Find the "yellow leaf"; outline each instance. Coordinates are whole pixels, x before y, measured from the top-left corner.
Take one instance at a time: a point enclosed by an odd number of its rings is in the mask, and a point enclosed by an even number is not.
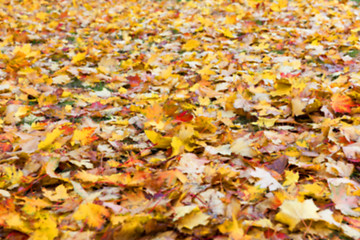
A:
[[[26,115],[30,110],[31,108],[28,106],[20,106],[16,112],[15,115],[15,117],[22,117]]]
[[[305,108],[307,104],[307,103],[303,101],[298,97],[297,98],[293,98],[291,101],[292,105],[292,109],[293,115],[297,116],[305,114],[306,113],[302,110],[305,110]]]
[[[85,182],[87,182],[94,183],[100,180],[101,178],[101,176],[100,176],[86,172],[87,171],[80,171],[76,173],[75,178],[79,179]]]
[[[118,65],[118,61],[116,59],[107,57],[103,57],[98,64],[98,69],[102,72],[106,74],[108,74],[116,71]]]
[[[187,124],[183,124],[180,129],[179,134],[180,135],[178,135],[181,140],[184,141],[188,140],[193,137],[196,133],[194,129],[193,125]]]
[[[37,198],[31,197],[29,198],[25,197],[21,200],[24,201],[24,205],[21,209],[23,212],[29,215],[34,215],[38,213],[39,213],[40,210],[51,206],[51,203],[48,201],[44,199],[44,200]]]
[[[147,222],[153,218],[152,216],[144,214],[140,214],[132,215],[133,214],[129,215],[112,216],[111,219],[112,226],[121,225],[121,229],[117,234],[117,239],[140,239],[140,235],[144,232],[144,228]]]
[[[274,97],[274,96],[278,96],[289,95],[291,91],[292,87],[290,84],[278,83],[276,83],[275,86],[276,90],[271,92],[270,91],[270,95]]]
[[[254,220],[248,220],[244,221],[244,225],[247,226],[252,226],[264,228],[273,228],[273,223],[269,220],[271,219],[264,218],[260,218],[262,219]]]
[[[296,141],[296,145],[298,145],[300,147],[304,148],[308,148],[309,146],[308,147],[308,142],[305,140],[298,140]]]
[[[187,205],[189,206],[184,206],[174,207],[175,215],[173,219],[173,221],[176,221],[188,214],[192,212],[193,211],[199,211],[199,207],[198,209],[197,205]]]
[[[47,133],[45,140],[40,142],[38,146],[38,149],[46,149],[50,147],[58,137],[62,135],[63,131],[58,128],[55,128],[51,133]]]
[[[236,24],[237,20],[237,16],[236,15],[232,15],[230,16],[226,16],[225,24],[229,24],[232,25]]]
[[[172,156],[174,156],[178,155],[184,151],[184,143],[181,139],[177,137],[173,137],[171,142],[172,150]]]
[[[271,128],[275,124],[278,119],[279,118],[269,118],[259,117],[257,121],[257,122],[252,123],[252,124],[257,125],[260,127]]]
[[[26,58],[28,58],[36,56],[40,54],[40,52],[38,51],[33,51],[31,50],[31,46],[30,44],[26,44],[20,47],[18,46],[15,47],[13,51],[13,55],[19,55],[19,53],[21,57],[21,55],[23,56],[24,54]]]
[[[203,76],[206,75],[211,75],[216,74],[215,71],[214,71],[210,69],[214,66],[211,64],[208,65],[204,67],[200,70],[199,69],[198,73]]]
[[[73,217],[76,220],[81,220],[85,222],[89,227],[97,228],[97,229],[101,228],[104,223],[106,218],[110,216],[110,212],[104,207],[96,204],[91,203],[81,204],[80,206],[74,214]]]
[[[70,113],[73,108],[71,105],[66,105],[65,108],[64,108],[67,113]]]
[[[5,220],[7,227],[8,228],[17,230],[21,232],[29,234],[33,231],[31,230],[26,222],[22,220],[22,218],[19,213],[11,213],[6,216]]]
[[[35,96],[33,97],[38,97],[40,94],[40,92],[33,88],[29,87],[30,88],[24,88],[20,90],[28,95]]]
[[[185,150],[190,152],[194,150],[195,146],[195,141],[192,137],[198,134],[197,131],[195,131],[193,126],[189,124],[183,124],[180,129],[178,136],[176,136],[172,138],[171,145],[173,150],[172,157],[181,153]]]
[[[293,147],[290,147],[285,150],[285,155],[291,157],[299,157],[301,154],[297,148]]]
[[[56,96],[57,95],[50,94],[52,95],[45,96],[43,93],[38,99],[39,106],[42,107],[47,105],[51,105],[57,102],[58,100]]]
[[[280,12],[282,9],[287,7],[288,3],[288,1],[286,0],[277,0],[277,2],[273,2],[270,7],[271,9],[272,10],[276,12]]]
[[[122,87],[121,86],[118,90],[118,91],[120,94],[124,94],[127,93],[127,89]]]
[[[245,239],[244,236],[244,231],[240,226],[239,228],[239,224],[235,217],[234,213],[232,221],[227,220],[222,224],[218,227],[219,231],[224,234],[229,234],[229,237],[233,240],[240,240]]]
[[[206,18],[205,18],[201,16],[201,17],[198,18],[198,21],[204,26],[208,27],[213,25],[214,23],[214,22],[210,20],[212,19]]]
[[[43,21],[47,19],[48,14],[45,12],[40,12],[36,13],[36,18],[37,18]]]
[[[200,42],[198,40],[192,39],[190,40],[189,40],[184,44],[182,48],[187,51],[190,51],[195,49],[199,47],[200,46]]]
[[[147,62],[147,65],[150,65],[158,59],[158,55],[159,54],[155,53],[153,54],[149,57],[149,58]]]
[[[57,201],[64,200],[68,198],[69,198],[69,196],[67,192],[67,190],[63,184],[58,186],[55,189],[55,191],[49,191],[45,189],[43,189],[43,195],[49,199],[49,200],[53,201]]]
[[[312,199],[308,199],[303,202],[299,202],[298,200],[285,200],[281,206],[280,207],[280,212],[276,214],[275,219],[276,220],[285,224],[289,225],[289,230],[292,231],[294,230],[297,224],[306,219],[313,219],[315,220],[319,218],[317,211],[319,209],[314,203]]]
[[[162,71],[161,76],[161,78],[166,79],[167,79],[171,76],[172,72],[172,66],[169,66],[166,70]]]
[[[210,100],[209,98],[205,96],[206,97],[199,96],[198,100],[200,105],[203,106],[208,106],[210,104]]]
[[[149,130],[145,130],[145,133],[149,140],[154,144],[155,144],[154,148],[168,148],[170,146],[171,142],[171,138],[169,137],[164,137],[160,134],[154,131]]]
[[[39,221],[34,224],[34,226],[36,229],[34,233],[32,234],[31,239],[34,240],[52,240],[58,236],[59,235],[59,231],[57,227],[57,223],[55,218],[47,214],[43,214],[46,216],[42,216]]]
[[[87,53],[85,52],[81,53],[79,53],[74,56],[71,62],[72,64],[73,62],[73,64],[83,60],[86,58]]]
[[[286,179],[284,183],[283,182],[283,186],[287,186],[291,185],[295,183],[299,180],[299,173],[297,172],[295,173],[291,171],[286,170],[285,173],[285,179]]]
[[[231,30],[227,28],[223,28],[223,29],[218,32],[220,32],[226,37],[231,38],[235,38],[235,35]]]
[[[191,230],[192,229],[197,226],[202,225],[206,225],[208,222],[210,217],[206,214],[205,214],[200,211],[193,211],[185,216],[179,220],[177,225],[179,229],[186,228]]]

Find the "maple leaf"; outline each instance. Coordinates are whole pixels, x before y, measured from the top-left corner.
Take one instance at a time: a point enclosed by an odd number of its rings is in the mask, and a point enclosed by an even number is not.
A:
[[[177,225],[179,229],[185,228],[190,229],[192,229],[197,226],[201,225],[205,225],[208,223],[210,216],[196,209],[187,214],[179,219]]]
[[[52,146],[56,139],[62,135],[64,131],[57,127],[52,132],[48,133],[47,134],[45,140],[41,141],[38,146],[38,149],[46,149]],[[56,146],[59,147],[61,146]]]
[[[358,8],[354,1],[328,1],[324,4],[314,4],[310,1],[297,2],[286,0],[262,1],[258,0],[236,1],[121,1],[114,5],[112,1],[26,1],[0,1],[0,18],[4,24],[0,44],[0,236],[10,239],[128,239],[180,239],[185,238],[212,239],[321,239],[342,238],[359,239],[359,209],[360,187],[355,180],[360,169],[359,84],[360,75],[358,70],[360,21],[356,20]],[[315,204],[322,205],[319,211]]]
[[[188,40],[183,46],[183,49],[187,51],[190,51],[195,49],[199,47],[200,46],[200,42],[199,41],[194,39],[192,39]]]
[[[231,145],[231,146],[230,150],[235,153],[247,157],[252,157],[255,155],[255,151],[252,149],[250,145],[253,141],[254,140],[249,139],[250,134],[247,135],[239,138],[234,141]]]
[[[31,44],[25,44],[20,47],[21,46],[16,46],[13,51],[13,55],[25,55],[25,58],[28,58],[36,56],[40,54],[40,51],[32,51],[31,48]]]
[[[233,213],[232,220],[233,221],[226,220],[225,222],[218,226],[219,231],[224,234],[229,234],[230,239],[235,240],[249,239],[250,238],[246,236],[244,231],[242,227],[239,223],[234,214]]]
[[[286,169],[285,174],[286,179],[285,182],[284,181],[283,186],[287,186],[291,185],[295,183],[299,180],[299,173],[297,172],[295,173],[291,171],[287,171]]]
[[[202,203],[206,203],[205,204],[205,206],[209,208],[211,211],[213,213],[217,215],[224,215],[225,210],[225,206],[222,200],[221,199],[225,198],[225,195],[222,193],[213,189],[207,189],[209,190],[203,192],[199,194],[199,196],[202,200],[202,202],[200,200],[198,204],[201,206]]]
[[[193,118],[193,114],[192,116],[191,112],[187,111],[184,111],[182,112],[177,115],[176,115],[175,119],[178,121],[183,122],[190,122]]]
[[[329,179],[328,181],[331,192],[331,196],[330,197],[335,204],[335,208],[340,210],[343,214],[358,217],[360,217],[360,212],[354,210],[352,209],[358,207],[359,199],[359,197],[351,195],[348,195],[347,190],[347,184],[344,182],[337,181],[333,179]]]
[[[87,54],[88,53],[84,52],[82,53],[78,53],[73,57],[71,62],[74,64],[75,63],[77,63],[85,59]]]
[[[44,196],[48,198],[49,200],[54,201],[64,200],[68,198],[69,198],[69,196],[66,189],[64,185],[60,185],[55,188],[55,191],[49,191],[45,189],[43,190],[44,194]]]
[[[189,205],[185,206],[182,206],[174,207],[175,217],[174,215],[173,221],[176,221],[195,210],[199,210],[200,209],[196,206],[198,205]]]
[[[71,140],[71,145],[75,145],[76,143],[80,143],[80,145],[87,145],[99,138],[95,135],[93,136],[94,133],[96,129],[95,127],[86,127],[81,129],[76,129],[73,134],[73,136]]]
[[[11,151],[12,147],[13,146],[9,143],[6,143],[0,142],[0,153],[8,152]]]
[[[70,78],[68,75],[60,75],[58,76],[57,76],[53,78],[52,77],[52,82],[56,84],[65,84],[69,83],[71,79]]]
[[[355,105],[350,97],[346,95],[342,95],[338,93],[335,93],[331,98],[331,106],[335,112],[344,113],[351,113],[351,107],[354,107]]]
[[[281,184],[273,177],[272,177],[270,173],[265,170],[261,168],[257,168],[256,166],[255,171],[251,171],[250,174],[253,178],[254,177],[261,179],[256,183],[256,186],[260,186],[262,188],[266,188],[268,187],[270,191],[271,191],[282,188]]]
[[[18,230],[18,231],[29,234],[33,232],[28,223],[22,219],[20,214],[18,213],[10,213],[6,215],[5,221],[7,229],[8,228]]]
[[[48,240],[46,239],[52,240],[56,238],[59,234],[59,230],[57,228],[57,222],[55,218],[49,214],[45,213],[40,215],[40,219],[34,225],[35,229],[36,228],[35,232],[32,233],[32,235],[31,239],[38,240]]]
[[[101,228],[104,223],[106,218],[110,216],[110,212],[104,207],[103,206],[92,203],[87,203],[80,205],[80,206],[75,212],[72,217],[76,220],[81,220],[85,222],[88,225],[93,228],[97,228],[97,229]]]
[[[319,216],[317,212],[319,208],[315,205],[312,199],[309,199],[302,202],[301,202],[297,200],[285,200],[280,207],[280,212],[276,214],[275,219],[276,220],[283,223],[289,225],[289,231],[293,231],[297,225],[299,223],[303,220],[308,219],[313,219],[315,220],[319,218]]]
[[[149,130],[145,130],[145,133],[149,140],[154,144],[155,144],[154,148],[166,148],[170,146],[171,142],[171,138],[169,137],[164,137],[160,134],[154,131]]]
[[[130,86],[133,88],[139,86],[140,86],[141,82],[141,78],[137,75],[133,76],[129,76],[125,78],[129,81]]]
[[[20,184],[23,177],[23,173],[21,170],[15,169],[17,168],[13,165],[9,166],[4,168],[4,173],[6,182],[10,183],[11,185],[9,188],[13,187],[18,186],[19,182]]]

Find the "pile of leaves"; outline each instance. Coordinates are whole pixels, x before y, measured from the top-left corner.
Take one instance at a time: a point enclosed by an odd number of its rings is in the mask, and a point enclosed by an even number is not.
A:
[[[155,239],[326,239],[360,239],[360,60],[359,56],[360,8],[356,1],[261,0],[117,1],[93,0],[89,1],[3,0],[0,6],[0,239]]]

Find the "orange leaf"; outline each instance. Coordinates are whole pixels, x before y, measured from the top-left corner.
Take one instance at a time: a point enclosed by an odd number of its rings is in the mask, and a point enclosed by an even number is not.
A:
[[[334,94],[331,99],[331,105],[335,112],[344,113],[350,113],[351,111],[351,107],[355,106],[354,105],[351,98],[349,96],[345,95],[341,95],[337,93],[338,94]]]
[[[71,144],[72,146],[76,144],[76,143],[80,143],[81,147],[82,146],[89,144],[98,139],[99,138],[95,135],[92,134],[95,132],[96,128],[88,127],[86,127],[80,130],[76,129],[74,132],[71,142]]]

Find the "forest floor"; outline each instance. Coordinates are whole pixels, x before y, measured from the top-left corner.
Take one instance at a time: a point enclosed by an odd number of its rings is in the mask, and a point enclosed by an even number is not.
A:
[[[86,239],[162,240],[191,239],[237,240],[248,239],[360,239],[360,223],[360,8],[357,1],[256,0],[154,1],[88,1],[4,0],[0,5],[0,238],[21,240]]]

